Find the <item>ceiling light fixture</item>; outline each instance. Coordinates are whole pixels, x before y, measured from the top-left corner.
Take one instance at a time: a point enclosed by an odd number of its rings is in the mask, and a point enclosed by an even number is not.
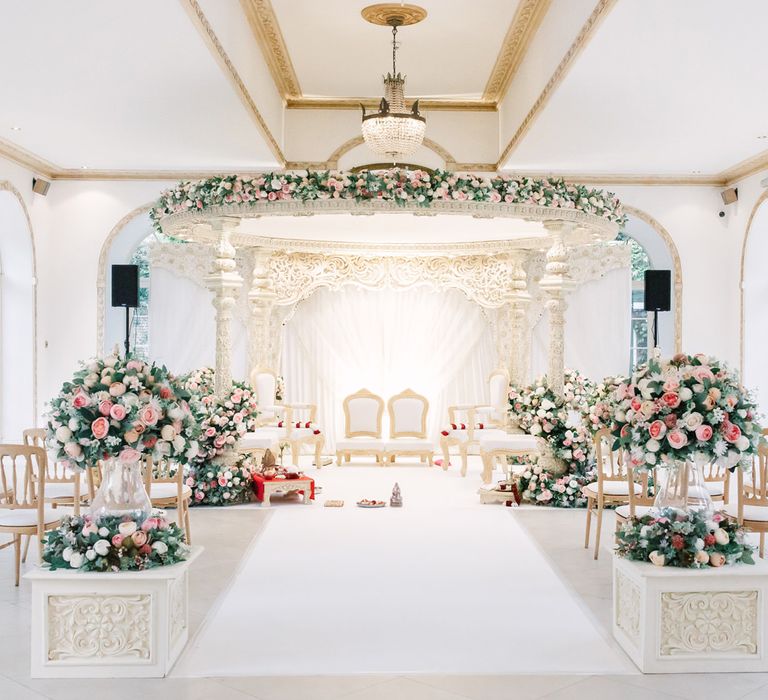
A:
[[[390,157],[395,164],[399,158],[413,154],[423,141],[426,129],[426,120],[419,112],[419,100],[415,101],[409,111],[406,107],[404,95],[405,77],[397,72],[396,61],[398,27],[419,22],[426,16],[426,11],[416,6],[397,4],[367,6],[362,12],[363,17],[370,22],[381,25],[389,25],[392,29],[392,72],[384,76],[384,96],[380,102],[378,112],[367,114],[362,104],[362,132],[365,142],[372,151],[380,155]]]

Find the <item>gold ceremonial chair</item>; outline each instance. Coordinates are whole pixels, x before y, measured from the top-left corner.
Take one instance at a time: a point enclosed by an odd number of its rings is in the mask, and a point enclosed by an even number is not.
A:
[[[765,534],[768,530],[768,446],[762,444],[758,449],[758,455],[753,458],[753,462],[748,474],[738,467],[738,504],[726,504],[724,510],[729,517],[736,520],[738,524],[753,532],[759,533],[759,556],[764,559],[765,541]]]
[[[183,467],[170,460],[162,460],[156,463],[150,457],[146,457],[144,463],[144,473],[145,487],[154,508],[176,508],[178,525],[184,531],[187,543],[191,545],[191,533],[189,515],[189,505],[192,495],[192,489],[184,483]]]
[[[0,534],[11,536],[15,552],[15,585],[19,586],[21,558],[21,536],[38,536],[40,557],[42,561],[43,539],[45,532],[57,528],[61,520],[61,513],[45,506],[45,487],[47,470],[46,453],[42,448],[25,445],[0,445]]]
[[[82,477],[79,469],[68,469],[63,462],[47,461],[46,486],[45,501],[55,508],[60,505],[72,507],[75,515],[79,515],[82,501],[87,501],[87,494],[82,493]],[[24,445],[45,448],[46,430],[41,428],[25,429],[22,434]]]
[[[651,491],[649,475],[653,475],[653,483],[658,484],[656,477],[656,469],[651,471],[628,467],[626,470],[627,480],[628,504],[619,506],[615,509],[616,521],[616,531],[631,517],[641,517],[647,514],[654,504],[655,494]],[[640,485],[640,489],[636,489],[636,485]]]
[[[603,511],[606,505],[629,505],[629,493],[630,489],[640,492],[642,487],[632,479],[628,479],[627,472],[622,460],[620,452],[613,452],[611,445],[613,441],[613,437],[608,429],[601,429],[595,433],[594,438],[598,481],[582,486],[582,493],[587,499],[587,507],[585,537],[585,548],[589,548],[589,543],[592,515],[597,517],[595,540],[594,560],[598,560]]]

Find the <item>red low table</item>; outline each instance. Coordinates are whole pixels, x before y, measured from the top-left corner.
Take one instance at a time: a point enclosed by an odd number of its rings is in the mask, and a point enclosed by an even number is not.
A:
[[[315,498],[315,484],[313,479],[305,476],[297,479],[267,479],[260,475],[253,475],[253,487],[257,500],[261,501],[264,507],[269,507],[271,502],[271,496],[276,493],[280,493],[284,494],[296,492],[302,494],[304,498],[304,503],[308,503]]]

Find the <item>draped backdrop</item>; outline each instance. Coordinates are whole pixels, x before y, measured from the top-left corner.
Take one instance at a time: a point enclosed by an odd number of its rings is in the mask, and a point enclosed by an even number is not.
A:
[[[428,433],[434,439],[447,421],[447,407],[452,404],[488,403],[487,377],[500,364],[489,318],[495,318],[495,310],[485,310],[458,291],[419,286],[406,289],[369,289],[347,284],[339,290],[320,289],[300,303],[284,325],[280,373],[285,377],[286,401],[318,404],[318,422],[326,436],[326,450],[333,451],[336,437],[343,433],[342,399],[348,394],[365,387],[386,399],[408,387],[426,396],[430,403]],[[568,295],[565,332],[566,366],[580,370],[593,379],[628,372],[631,282],[628,268],[622,266],[584,283]],[[150,283],[150,356],[176,373],[215,364],[215,326],[211,292],[201,284],[166,267],[152,265]],[[531,377],[546,373],[548,353],[548,318],[539,298],[531,310],[534,326],[531,337]],[[233,376],[244,380],[247,376],[246,298],[243,292],[232,320]],[[385,413],[385,436],[388,421]]]

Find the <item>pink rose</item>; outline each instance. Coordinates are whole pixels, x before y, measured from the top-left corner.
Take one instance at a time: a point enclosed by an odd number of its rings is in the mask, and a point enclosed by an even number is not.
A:
[[[195,495],[195,499],[198,501],[202,501],[205,496],[203,492],[201,491],[196,491]]]
[[[124,539],[122,535],[118,534],[117,534],[113,536],[111,541],[113,546],[117,548],[121,547]]]
[[[90,397],[84,391],[79,391],[74,397],[72,401],[73,407],[79,409],[87,406],[90,401]]]
[[[713,434],[713,429],[708,424],[703,424],[697,428],[695,432],[696,438],[700,441],[704,442],[708,441],[712,438]]]
[[[663,404],[672,409],[677,408],[680,404],[680,398],[678,394],[674,392],[667,392],[662,395]]]
[[[694,368],[692,373],[694,377],[698,382],[702,382],[705,380],[714,381],[714,375],[709,367],[702,365]]]
[[[663,437],[667,430],[666,424],[660,420],[654,420],[650,425],[648,430],[651,438],[655,439],[659,439]]]
[[[185,480],[186,485],[190,487],[194,486],[195,482],[194,478],[190,476],[191,477],[187,477],[186,482]]]
[[[109,423],[106,417],[102,416],[93,421],[91,425],[92,433],[95,439],[100,440],[104,438],[108,434],[109,428]]]
[[[667,436],[667,440],[671,446],[675,449],[680,449],[686,445],[687,445],[688,441],[686,434],[682,431],[676,429],[669,432]]]
[[[674,392],[679,389],[680,383],[677,379],[671,378],[664,383],[663,387],[664,391],[669,392]]]
[[[171,398],[173,394],[172,393],[171,389],[168,387],[165,386],[161,387],[159,392],[162,399],[167,399]]]
[[[636,397],[632,398],[632,399],[630,404],[632,409],[635,411],[639,411],[641,409],[642,403],[639,398]]]
[[[98,409],[101,415],[105,416],[105,417],[110,415],[111,409],[113,405],[111,401],[107,400],[104,400],[99,403]]]
[[[112,419],[120,421],[124,420],[127,414],[125,407],[119,404],[114,404],[110,409],[109,414]]]
[[[219,476],[218,479],[218,485],[223,487],[227,485],[227,481],[225,477],[221,476]]]
[[[124,434],[125,441],[129,443],[133,443],[137,442],[139,438],[139,434],[135,430],[131,429],[132,430],[127,430]]]
[[[205,434],[206,437],[212,437],[216,434],[216,430],[212,427],[210,427],[206,429]]]
[[[152,435],[145,437],[143,441],[147,449],[152,449],[155,445],[157,442],[157,437],[153,435]]]
[[[676,427],[678,419],[676,414],[669,414],[663,418],[665,424],[668,429],[672,429]]]
[[[221,449],[224,445],[225,441],[224,437],[220,436],[218,436],[214,441],[214,445],[217,449]]]
[[[137,548],[142,546],[147,543],[148,538],[147,533],[141,530],[138,530],[131,535],[134,544]]]
[[[121,462],[126,463],[133,463],[138,461],[141,457],[140,452],[134,449],[129,447],[125,447],[120,453],[119,458]]]
[[[155,528],[157,524],[157,518],[149,517],[144,520],[141,525],[141,530],[146,533],[150,530]]]
[[[146,555],[150,554],[152,550],[150,545],[145,543],[145,544],[140,547],[139,551],[142,555]]]
[[[727,442],[734,443],[738,440],[741,435],[741,431],[738,425],[728,422],[730,423],[723,423],[723,436]]]
[[[140,420],[147,426],[152,426],[156,424],[159,419],[159,413],[155,407],[151,405],[147,405],[140,410],[139,415]]]
[[[130,360],[126,366],[127,370],[135,370],[140,371],[143,367],[143,362],[136,360]]]

